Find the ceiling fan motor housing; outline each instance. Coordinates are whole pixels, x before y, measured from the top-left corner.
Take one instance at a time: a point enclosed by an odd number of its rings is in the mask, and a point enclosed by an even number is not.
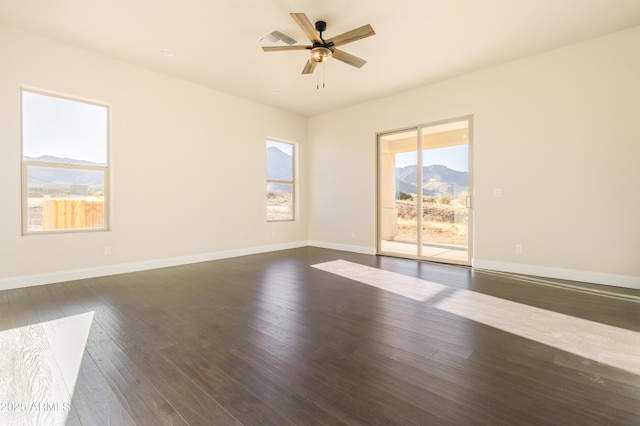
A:
[[[327,25],[325,21],[318,21],[314,24],[317,32],[318,30],[320,41],[314,41],[311,47],[312,51],[316,48],[320,47],[322,48],[329,49],[334,46],[334,43],[332,42],[327,43],[322,36],[322,34],[326,29]]]

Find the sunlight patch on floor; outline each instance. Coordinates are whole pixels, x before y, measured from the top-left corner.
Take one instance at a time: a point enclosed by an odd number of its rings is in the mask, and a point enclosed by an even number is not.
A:
[[[89,312],[77,315],[8,330],[0,331],[0,425],[65,425],[71,407],[71,403],[94,312]]]
[[[492,296],[467,290],[456,290],[452,292],[450,287],[417,278],[341,260],[312,265],[315,268],[407,297],[422,302],[433,300],[435,308],[580,356],[607,365],[640,375],[640,333],[502,299]]]

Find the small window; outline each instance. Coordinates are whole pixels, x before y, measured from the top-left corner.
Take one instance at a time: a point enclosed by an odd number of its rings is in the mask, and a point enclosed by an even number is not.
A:
[[[295,145],[291,143],[280,142],[271,140],[266,140],[266,173],[267,209],[267,221],[290,221],[295,220]]]
[[[23,234],[77,230],[108,230],[108,131],[109,110],[106,106],[23,90],[22,95],[22,180]]]

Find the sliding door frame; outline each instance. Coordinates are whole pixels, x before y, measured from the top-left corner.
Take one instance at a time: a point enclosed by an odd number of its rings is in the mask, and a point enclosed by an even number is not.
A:
[[[473,234],[474,202],[473,195],[474,189],[473,175],[473,139],[474,131],[473,114],[448,119],[376,133],[376,253],[381,255],[462,265],[471,266],[473,258]],[[417,168],[417,180],[418,188],[422,194],[423,176],[423,129],[427,128],[467,120],[468,178],[468,194],[466,204],[468,211],[467,250],[467,260],[463,262],[444,258],[436,258],[423,255],[423,234],[422,230],[423,220],[423,196],[417,196],[417,215],[416,250],[415,254],[411,255],[382,251],[381,226],[381,180],[382,176],[381,163],[381,137],[407,132],[416,132]]]

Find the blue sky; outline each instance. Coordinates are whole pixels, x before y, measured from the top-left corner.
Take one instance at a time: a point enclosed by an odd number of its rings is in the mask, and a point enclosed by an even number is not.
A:
[[[438,164],[447,166],[449,168],[457,171],[468,172],[468,145],[459,145],[457,146],[432,149],[423,151],[423,165],[425,166]],[[409,152],[407,153],[401,153],[396,155],[396,167],[403,167],[409,165],[417,165],[417,157],[415,152]]]
[[[108,107],[23,91],[22,100],[22,108],[23,156],[38,157],[42,155],[51,155],[56,157],[90,161],[101,164],[106,164],[107,160],[108,116]]]
[[[293,144],[275,141],[271,140],[267,140],[266,146],[269,147],[275,147],[282,151],[283,152],[289,155],[292,155],[293,151]]]

